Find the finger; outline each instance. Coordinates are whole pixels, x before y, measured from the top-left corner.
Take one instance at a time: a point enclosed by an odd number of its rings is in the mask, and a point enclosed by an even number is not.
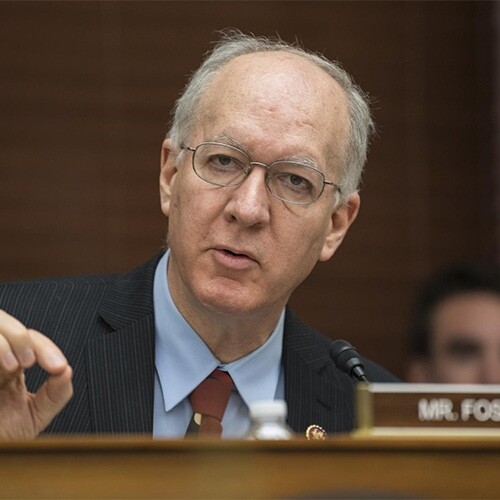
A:
[[[27,328],[18,320],[4,311],[0,310],[0,338],[3,337],[9,345],[7,347],[4,343],[0,344],[0,360],[2,360],[2,365],[7,371],[12,372],[17,368],[13,362],[11,354],[13,354],[21,367],[26,368],[30,367],[37,362],[49,373],[54,374],[63,370],[67,365],[67,361],[60,349],[49,339],[38,331]]]
[[[33,416],[37,434],[41,432],[64,407],[70,399],[73,393],[72,378],[72,368],[67,364],[63,371],[55,375],[51,375],[34,395],[33,400]]]
[[[62,352],[49,338],[37,331],[33,330],[29,330],[29,334],[31,338],[31,342],[38,364],[46,371],[50,374],[55,375],[63,372],[67,368],[69,367],[67,359]]]
[[[13,353],[20,365],[25,368],[32,366],[35,362],[35,354],[33,350],[31,338],[28,329],[18,320],[4,311],[0,309],[0,334],[7,342],[10,348],[6,350],[4,346],[3,359],[4,365],[12,361],[9,353]]]
[[[0,334],[0,366],[6,373],[10,374],[14,373],[20,366],[18,361],[12,350],[10,345],[4,337]]]

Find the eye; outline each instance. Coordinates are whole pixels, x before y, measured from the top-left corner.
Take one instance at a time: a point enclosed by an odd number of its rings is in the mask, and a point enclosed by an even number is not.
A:
[[[243,169],[243,164],[235,158],[231,156],[223,154],[214,154],[209,156],[207,160],[207,166],[212,169],[224,170],[225,171],[234,170],[238,170]]]
[[[284,188],[296,191],[307,192],[311,192],[313,188],[311,182],[304,177],[293,173],[281,172],[274,177]]]
[[[306,188],[307,189],[310,185],[310,183],[305,179],[295,174],[290,174],[289,177],[289,183],[296,187]]]
[[[445,351],[449,357],[461,362],[472,361],[481,357],[482,353],[482,347],[480,343],[473,339],[473,336],[462,335],[455,338],[451,338],[445,346]]]
[[[323,185],[323,178],[321,173],[317,170],[297,162],[297,163],[283,161],[272,163],[268,178],[268,186],[272,194],[283,200],[301,204],[308,204],[317,199],[321,192]]]
[[[215,161],[216,161],[223,166],[226,166],[230,164],[233,160],[230,156],[222,155],[217,155],[214,160]]]

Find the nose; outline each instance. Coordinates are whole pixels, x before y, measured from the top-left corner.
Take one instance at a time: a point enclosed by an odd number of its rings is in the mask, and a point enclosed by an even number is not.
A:
[[[225,214],[228,220],[236,220],[241,225],[245,227],[249,227],[268,223],[270,219],[270,196],[266,184],[266,180],[267,168],[263,165],[264,168],[255,168],[262,166],[259,164],[255,164],[249,174],[241,184],[234,188],[227,188],[232,190],[229,200],[225,207]]]

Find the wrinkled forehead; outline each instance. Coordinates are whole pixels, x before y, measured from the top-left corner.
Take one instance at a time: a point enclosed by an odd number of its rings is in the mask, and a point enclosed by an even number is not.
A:
[[[214,124],[237,123],[245,126],[258,128],[263,137],[276,136],[279,129],[279,136],[288,138],[292,141],[313,141],[325,155],[333,154],[338,157],[346,142],[348,127],[347,99],[344,92],[338,83],[322,69],[312,62],[298,55],[281,52],[264,52],[240,56],[227,63],[214,78],[200,100],[199,119],[203,126],[209,126]]]

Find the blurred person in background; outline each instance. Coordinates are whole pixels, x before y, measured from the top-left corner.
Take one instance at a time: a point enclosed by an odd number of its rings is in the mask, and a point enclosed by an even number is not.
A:
[[[500,384],[500,271],[497,266],[470,264],[456,264],[441,270],[424,283],[417,298],[410,331],[411,357],[407,376],[408,382],[423,383]]]

